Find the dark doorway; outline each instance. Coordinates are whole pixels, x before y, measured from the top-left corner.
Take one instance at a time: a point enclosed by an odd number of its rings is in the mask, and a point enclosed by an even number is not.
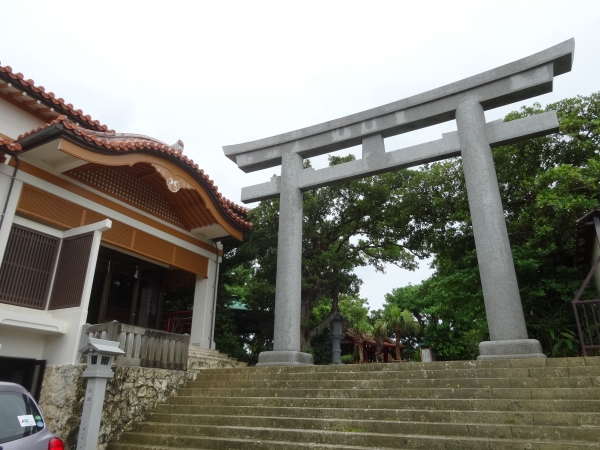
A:
[[[19,384],[29,391],[36,401],[39,401],[40,392],[46,363],[44,360],[40,360],[9,357],[0,357],[0,381]]]
[[[91,324],[109,322],[115,320],[121,323],[155,329],[160,328],[160,318],[164,297],[165,283],[168,269],[107,247],[101,246],[99,252],[89,306],[87,322]]]
[[[163,267],[107,247],[100,246],[88,310],[87,323],[92,324],[104,323],[116,320],[120,323],[133,325],[153,329],[165,329],[167,319],[163,316],[163,312],[188,312],[186,319],[191,327],[191,321],[196,278],[195,274],[180,269]]]

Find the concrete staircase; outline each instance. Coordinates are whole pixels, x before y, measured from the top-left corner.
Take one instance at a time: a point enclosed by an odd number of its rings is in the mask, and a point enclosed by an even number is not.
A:
[[[216,368],[227,368],[246,367],[247,363],[240,362],[236,359],[221,353],[217,350],[205,349],[198,346],[190,345],[188,353],[188,370],[195,370],[193,371]]]
[[[334,366],[209,369],[199,372],[197,381],[191,382],[143,421],[138,423],[118,441],[109,445],[108,450],[161,449],[357,449],[552,450],[600,449],[600,358],[571,358],[567,359],[547,359],[347,365]]]

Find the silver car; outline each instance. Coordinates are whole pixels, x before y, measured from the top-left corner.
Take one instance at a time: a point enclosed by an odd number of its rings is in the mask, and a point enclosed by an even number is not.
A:
[[[25,388],[17,384],[12,383],[0,382],[0,450],[65,450],[64,442],[48,431],[43,418],[36,403]]]

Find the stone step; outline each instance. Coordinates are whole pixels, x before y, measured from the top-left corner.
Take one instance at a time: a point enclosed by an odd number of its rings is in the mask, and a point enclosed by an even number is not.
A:
[[[227,417],[242,416],[255,416],[292,419],[334,419],[357,420],[400,421],[409,422],[442,422],[451,423],[535,425],[578,426],[597,426],[600,422],[600,413],[519,411],[480,411],[417,409],[406,409],[346,408],[275,407],[203,405],[199,406],[161,405],[156,413],[150,413],[149,420],[153,422],[173,423],[182,422],[185,417],[195,420],[195,416]]]
[[[205,360],[216,361],[237,362],[237,360],[224,356],[226,357],[208,355],[188,354],[188,358],[192,358]]]
[[[197,378],[146,417],[146,421],[133,423],[133,431],[125,433],[119,442],[110,444],[109,450],[142,449],[300,449],[368,449],[527,450],[565,450],[600,449],[600,358],[570,358],[572,359],[474,361],[251,368],[235,367],[199,370]],[[203,364],[233,364],[224,358],[207,358]]]
[[[188,352],[188,370],[201,373],[207,370],[218,368],[220,370],[228,368],[243,368],[247,367],[247,363],[243,363],[234,358],[232,358],[215,350],[201,348],[197,346],[190,346]]]
[[[214,354],[213,353],[195,352],[190,351],[188,354],[189,357],[193,357],[210,359],[217,360],[229,360],[238,361],[234,358],[232,358],[227,355],[218,353]]]
[[[252,381],[193,381],[188,383],[187,388],[194,389],[223,388],[233,387],[246,389],[259,388],[266,388],[287,389],[291,388],[304,389],[315,387],[322,389],[383,389],[392,387],[397,388],[512,388],[585,388],[600,387],[600,377],[544,377],[538,378],[525,377],[521,378],[427,378],[375,380],[362,379],[358,380],[274,380]]]
[[[423,399],[429,398],[466,399],[486,398],[491,399],[567,399],[596,400],[600,399],[600,388],[594,388],[417,388],[355,389],[288,389],[282,390],[274,388],[212,388],[208,389],[182,388],[177,393],[182,397],[275,397],[282,395],[287,397],[322,398],[400,398]]]
[[[238,360],[226,354],[222,353],[217,350],[207,349],[195,346],[190,346],[188,349],[188,355],[195,357],[203,357],[212,359],[225,360],[238,361]]]
[[[193,448],[176,447],[182,450],[190,450],[210,448],[211,449],[250,449],[267,450],[290,449],[331,450],[369,450],[374,447],[363,447],[343,445],[325,444],[316,445],[312,443],[277,441],[254,440],[246,439],[234,439],[211,437],[196,437],[194,443],[197,445]],[[172,449],[174,444],[169,444],[169,446],[158,446],[146,444],[139,444],[120,442],[115,442],[108,445],[107,450],[134,450],[138,449],[151,450],[168,450]],[[394,450],[389,448],[378,447],[377,450]],[[405,447],[404,450],[417,450]]]
[[[291,373],[287,372],[275,373],[263,371],[254,368],[242,369],[224,369],[222,374],[206,371],[198,381],[210,382],[215,381],[224,382],[259,381],[347,381],[370,380],[433,379],[509,378],[539,378],[600,377],[600,366],[577,366],[579,367],[559,368],[490,368],[466,369],[428,370],[376,370],[352,372],[346,371],[335,372],[331,371],[325,372],[307,372]],[[231,370],[240,370],[236,373],[230,373]]]
[[[175,411],[186,406],[192,408],[196,407],[220,405],[227,406],[272,407],[340,408],[416,409],[454,410],[463,411],[483,411],[487,410],[500,411],[565,412],[600,412],[600,402],[596,400],[559,400],[551,399],[541,400],[519,399],[444,399],[436,398],[432,399],[396,398],[312,398],[274,397],[267,398],[259,397],[186,397],[177,396],[169,398],[168,403],[159,405],[159,409],[174,407]]]
[[[352,364],[313,366],[262,367],[239,369],[234,368],[214,372],[218,375],[258,373],[269,374],[292,374],[292,376],[300,376],[304,373],[341,372],[359,372],[414,371],[442,371],[456,369],[480,369],[503,368],[524,368],[528,369],[541,368],[562,368],[585,367],[595,367],[600,366],[600,357],[579,357],[577,358],[520,359],[498,360],[434,362],[424,363]],[[212,372],[208,371],[207,375]]]
[[[263,428],[249,428],[234,426],[218,426],[183,425],[171,428],[175,433],[164,433],[157,423],[155,427],[150,427],[148,432],[131,432],[124,435],[119,444],[130,444],[164,446],[171,448],[262,448],[251,445],[266,441],[297,442],[311,444],[313,449],[323,445],[337,445],[343,448],[357,447],[378,448],[383,447],[409,449],[417,448],[434,449],[496,450],[515,449],[562,450],[599,449],[599,442],[589,442],[548,439],[493,438],[451,436],[436,434],[423,435],[394,433],[390,434],[365,432],[362,428],[355,428],[345,431]],[[240,447],[233,446],[236,441],[244,446]],[[214,438],[221,438],[218,443]]]
[[[203,415],[187,416],[178,415],[168,422],[156,422],[152,416],[149,421],[133,423],[134,431],[146,433],[192,435],[197,434],[204,435],[215,427],[227,427],[233,425],[249,430],[260,429],[297,429],[349,432],[408,435],[412,434],[423,435],[442,434],[448,436],[458,436],[469,437],[561,440],[575,440],[585,442],[596,442],[600,440],[597,427],[557,426],[540,425],[536,426],[514,424],[512,420],[507,424],[441,422],[387,421],[362,419],[296,418],[289,418],[258,416],[221,416]]]

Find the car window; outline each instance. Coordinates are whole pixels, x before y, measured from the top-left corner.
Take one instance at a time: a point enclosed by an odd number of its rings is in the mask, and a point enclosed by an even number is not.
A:
[[[40,431],[44,428],[42,417],[33,400],[26,394],[14,392],[0,392],[0,444],[23,438],[34,434]]]

